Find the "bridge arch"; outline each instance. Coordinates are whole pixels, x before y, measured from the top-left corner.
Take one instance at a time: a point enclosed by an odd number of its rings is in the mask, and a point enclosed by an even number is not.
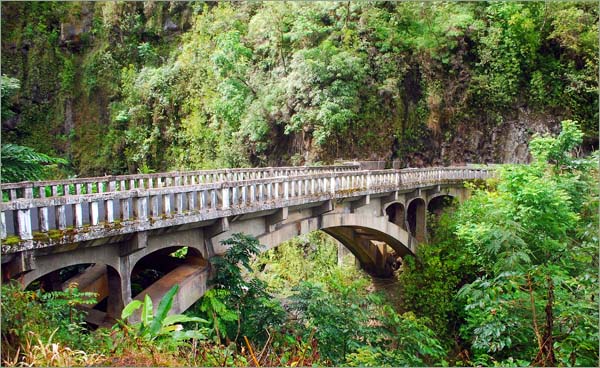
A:
[[[106,315],[110,317],[118,316],[124,305],[122,289],[121,275],[118,270],[110,265],[102,263],[80,263],[74,264],[70,261],[70,265],[63,265],[62,267],[48,271],[42,274],[30,272],[23,275],[20,280],[24,289],[31,287],[35,281],[40,281],[42,288],[47,291],[52,291],[65,290],[72,284],[77,284],[77,289],[81,292],[92,292],[96,293],[96,303],[92,305],[88,304],[82,306],[90,312],[95,312],[89,321],[93,324],[99,325],[104,324],[108,325],[115,320],[110,319],[104,320]],[[68,271],[62,274],[61,271]]]
[[[118,276],[122,275],[121,263],[119,258],[118,247],[102,248],[104,247],[90,247],[88,248],[83,248],[70,252],[68,257],[64,257],[64,253],[55,253],[36,258],[36,263],[37,267],[16,277],[11,277],[19,280],[23,288],[27,287],[34,281],[53,272],[59,271],[66,268],[81,265],[89,265],[98,264],[108,266],[115,271]]]
[[[406,211],[405,207],[403,203],[398,201],[393,202],[388,204],[384,207],[384,211],[389,221],[399,226],[405,230],[407,229],[406,224]]]
[[[426,239],[426,200],[421,197],[416,197],[409,200],[406,204],[406,220],[408,225],[408,229],[409,233],[413,236],[420,242],[424,242]]]
[[[437,193],[428,198],[427,207],[428,212],[434,214],[439,214],[437,213],[447,207],[451,206],[457,198],[455,195],[447,193]]]
[[[266,250],[279,246],[280,244],[297,236],[306,234],[313,231],[321,230],[330,235],[340,242],[353,253],[367,271],[378,276],[389,276],[390,270],[386,268],[386,259],[382,257],[381,249],[371,241],[384,243],[390,246],[398,256],[414,255],[416,247],[416,241],[406,230],[395,224],[388,221],[387,217],[377,217],[366,214],[331,213],[283,225],[274,231],[258,236],[260,243],[266,246]]]
[[[176,245],[172,242],[163,247],[153,246],[145,252],[136,257],[132,265],[127,281],[130,286],[130,295],[133,300],[143,300],[147,294],[154,302],[155,313],[158,306],[158,302],[168,291],[174,285],[178,285],[180,290],[174,297],[171,313],[177,313],[185,311],[189,307],[205,293],[209,276],[210,268],[208,261],[204,258],[203,253],[200,249],[201,244],[183,244]],[[138,310],[130,317],[130,321],[135,322],[140,321],[141,315]],[[176,255],[176,251],[181,253]]]
[[[427,224],[427,233],[430,238],[435,236],[437,226],[436,226],[439,221],[440,217],[446,209],[451,207],[460,198],[450,193],[437,193],[434,195],[430,196],[427,205],[427,213],[429,217]]]
[[[145,252],[141,257],[137,257],[131,266],[131,272],[128,276],[131,283],[131,296],[134,298],[152,285],[166,275],[176,271],[178,268],[187,264],[198,264],[202,263],[204,259],[201,252],[195,246],[181,245],[169,245],[163,248],[157,249],[150,252]]]

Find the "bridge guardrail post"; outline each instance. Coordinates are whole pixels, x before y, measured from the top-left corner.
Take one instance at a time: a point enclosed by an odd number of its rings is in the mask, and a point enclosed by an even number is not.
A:
[[[89,214],[90,224],[94,226],[94,225],[98,225],[99,221],[99,205],[98,201],[94,201],[90,203],[90,204]],[[48,231],[47,229],[45,230],[41,230],[44,231]]]
[[[241,203],[239,203],[243,206],[246,206],[247,204],[247,187],[246,185],[242,185],[241,190]]]
[[[6,220],[5,212],[0,212],[0,239],[4,239],[7,237]]]
[[[163,206],[163,213],[167,216],[169,216],[171,213],[171,208],[170,195],[166,194],[164,194],[163,196],[162,194]]]
[[[330,179],[330,190],[332,195],[335,196],[336,184],[336,179],[334,175],[332,175]]]
[[[114,204],[113,199],[107,199],[105,202],[105,218],[106,222],[110,224],[114,221]]]
[[[126,221],[130,219],[130,209],[129,202],[128,198],[120,198],[118,201],[120,205],[120,216],[121,220]]]
[[[181,214],[183,214],[184,210],[184,204],[183,197],[183,193],[175,193],[175,199],[176,213]]]
[[[83,227],[83,220],[82,203],[77,203],[73,205],[73,213],[75,225],[75,228],[79,228]]]
[[[217,193],[217,189],[213,189],[211,190],[210,191],[211,209],[215,210],[218,206],[217,205],[218,197]]]
[[[66,209],[64,205],[59,205],[55,207],[55,213],[56,225],[57,229],[62,230],[66,229]]]
[[[19,237],[23,240],[28,240],[33,239],[32,232],[31,222],[30,209],[18,209],[17,212],[17,217],[18,233]]]
[[[231,201],[230,201],[232,206],[235,207],[238,205],[239,190],[237,186],[233,186],[231,189],[232,192]]]
[[[147,202],[148,202],[148,198],[144,196],[145,197],[134,197],[134,216],[139,220],[146,220],[148,217],[148,210],[147,212],[148,207]]]
[[[222,188],[222,207],[223,209],[227,209],[231,206],[230,205],[229,187],[226,187]]]
[[[187,208],[189,212],[192,212],[196,210],[196,192],[192,190],[186,193],[187,204],[188,208]]]
[[[39,221],[40,231],[43,232],[48,232],[49,230],[48,208],[49,207],[39,207],[38,210]],[[45,186],[44,188],[43,186],[39,188],[39,198],[45,198]]]

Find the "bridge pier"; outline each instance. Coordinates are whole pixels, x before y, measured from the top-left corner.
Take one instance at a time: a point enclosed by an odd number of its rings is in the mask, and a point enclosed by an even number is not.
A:
[[[108,269],[106,274],[108,291],[107,309],[106,313],[113,318],[119,318],[124,307],[126,305],[131,301],[131,284],[129,280],[130,268],[127,266],[123,266],[118,273],[112,269]]]

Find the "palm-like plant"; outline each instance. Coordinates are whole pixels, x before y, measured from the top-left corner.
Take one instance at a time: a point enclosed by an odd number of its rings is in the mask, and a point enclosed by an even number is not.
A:
[[[181,323],[190,322],[209,323],[206,320],[198,317],[192,317],[180,314],[167,315],[172,306],[173,299],[178,290],[179,286],[175,284],[162,298],[157,309],[156,314],[153,313],[153,303],[149,295],[145,295],[144,302],[136,300],[129,303],[122,311],[121,318],[124,321],[132,315],[137,310],[141,307],[141,321],[131,325],[127,325],[120,320],[121,326],[134,332],[135,335],[150,341],[163,338],[169,338],[175,341],[181,341],[191,339],[206,339],[205,334],[200,330],[190,330],[184,331]]]

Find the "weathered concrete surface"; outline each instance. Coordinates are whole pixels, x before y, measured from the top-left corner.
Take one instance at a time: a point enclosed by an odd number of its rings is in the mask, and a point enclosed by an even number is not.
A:
[[[98,303],[108,296],[109,296],[109,292],[107,270],[107,266],[104,264],[96,264],[91,266],[83,272],[71,278],[64,283],[62,287],[63,290],[74,284],[77,285],[78,290],[82,292],[93,292],[97,293],[96,300]],[[92,309],[93,305],[86,304],[85,307]]]
[[[154,313],[156,313],[160,301],[167,292],[175,285],[179,285],[179,292],[174,296],[172,307],[168,314],[175,314],[182,313],[200,298],[207,290],[207,284],[210,268],[207,261],[200,261],[195,263],[191,262],[180,266],[170,272],[146,289],[141,292],[134,300],[143,301],[147,294],[153,301]],[[138,322],[141,317],[141,309],[128,319],[132,322]]]
[[[487,172],[462,168],[458,169],[400,170],[333,172],[285,178],[277,177],[230,182],[196,184],[83,195],[17,199],[2,206],[3,212],[19,213],[17,230],[24,235],[34,235],[22,222],[39,215],[44,222],[43,208],[57,212],[56,220],[67,205],[72,207],[72,220],[76,226],[58,237],[40,236],[3,248],[3,278],[18,278],[24,287],[42,276],[69,266],[84,264],[96,265],[74,279],[87,289],[99,291],[102,296],[108,295],[109,304],[106,316],[93,312],[96,319],[105,321],[120,315],[121,308],[131,300],[131,276],[136,270],[153,267],[153,263],[159,262],[166,267],[165,256],[182,247],[189,247],[190,256],[183,265],[173,263],[176,268],[136,297],[142,299],[145,292],[151,295],[155,303],[175,284],[182,286],[175,302],[174,313],[183,311],[203,294],[210,274],[206,260],[227,250],[220,242],[239,232],[254,235],[268,250],[296,236],[317,230],[323,230],[338,240],[353,253],[365,270],[378,277],[391,274],[388,246],[397,258],[414,254],[418,243],[426,240],[426,214],[429,203],[443,194],[463,200],[469,195],[462,181],[486,177]],[[96,221],[84,226],[80,214],[99,215],[104,211],[106,221],[112,219],[113,225]],[[64,226],[66,221],[63,217],[59,225]]]

